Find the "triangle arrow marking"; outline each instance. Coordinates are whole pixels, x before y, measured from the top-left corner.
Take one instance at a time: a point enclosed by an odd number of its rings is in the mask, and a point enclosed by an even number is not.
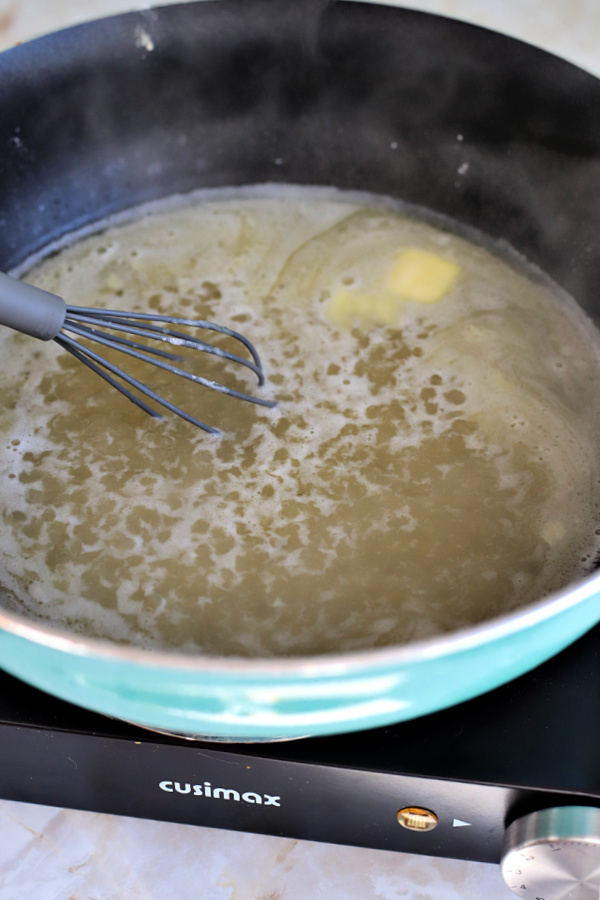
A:
[[[460,827],[471,826],[472,823],[466,822],[462,820],[454,818],[453,820],[452,827]]]

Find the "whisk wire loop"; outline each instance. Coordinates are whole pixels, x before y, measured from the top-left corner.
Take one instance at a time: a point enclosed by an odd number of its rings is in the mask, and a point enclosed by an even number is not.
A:
[[[262,365],[257,351],[252,342],[241,333],[222,325],[205,320],[166,316],[135,312],[128,312],[117,310],[106,310],[66,305],[66,313],[68,317],[73,318],[81,313],[96,320],[101,319],[113,322],[115,326],[120,321],[124,320],[154,322],[193,327],[215,332],[234,339],[241,343],[249,351],[260,374],[260,384],[264,384],[264,377]],[[198,344],[204,344],[202,340],[173,332],[167,329],[159,329],[147,324],[148,329],[159,331],[172,338],[175,344],[179,339],[190,340]],[[208,352],[213,352],[217,355],[226,354],[226,352],[209,344],[204,345],[209,348]],[[236,361],[243,358],[235,357]]]
[[[263,406],[272,407],[272,401],[250,395],[228,387],[218,382],[190,372],[157,359],[150,358],[146,353],[114,341],[112,337],[107,337],[94,329],[93,334],[94,341],[110,348],[116,349],[123,353],[142,361],[148,362],[157,367],[186,379],[227,395]],[[68,330],[83,337],[93,337],[88,333],[92,330],[70,322],[67,319],[61,336],[65,337],[64,330]],[[95,359],[98,354],[90,354]],[[103,358],[99,357],[98,362]]]

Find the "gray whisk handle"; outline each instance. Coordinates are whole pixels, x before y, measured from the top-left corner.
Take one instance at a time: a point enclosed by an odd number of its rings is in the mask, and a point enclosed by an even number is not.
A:
[[[66,315],[66,306],[63,298],[20,281],[0,272],[0,324],[45,341],[53,339],[63,326]]]

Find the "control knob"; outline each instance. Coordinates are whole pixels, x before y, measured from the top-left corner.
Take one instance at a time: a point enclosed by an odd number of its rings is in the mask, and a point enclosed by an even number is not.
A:
[[[600,900],[600,809],[580,806],[564,806],[536,811],[514,821],[507,829],[504,841],[501,868],[502,875],[508,887],[525,900]]]

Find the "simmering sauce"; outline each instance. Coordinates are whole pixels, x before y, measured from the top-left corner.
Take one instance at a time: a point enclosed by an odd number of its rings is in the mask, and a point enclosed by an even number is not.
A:
[[[174,416],[152,420],[53,343],[43,344],[4,329],[0,335],[3,382],[0,412],[0,592],[4,607],[78,632],[139,646],[223,655],[268,656],[340,652],[398,644],[478,622],[540,598],[589,570],[596,554],[600,477],[597,441],[600,408],[598,337],[577,306],[523,267],[393,204],[371,198],[301,189],[233,193],[213,192],[124,221],[76,241],[31,270],[26,279],[77,304],[209,319],[242,331],[261,352],[268,384],[260,389],[248,370],[197,353],[186,365],[201,374],[279,402],[274,410],[252,406],[121,357],[120,365],[190,412],[222,430],[222,436],[210,436]]]

